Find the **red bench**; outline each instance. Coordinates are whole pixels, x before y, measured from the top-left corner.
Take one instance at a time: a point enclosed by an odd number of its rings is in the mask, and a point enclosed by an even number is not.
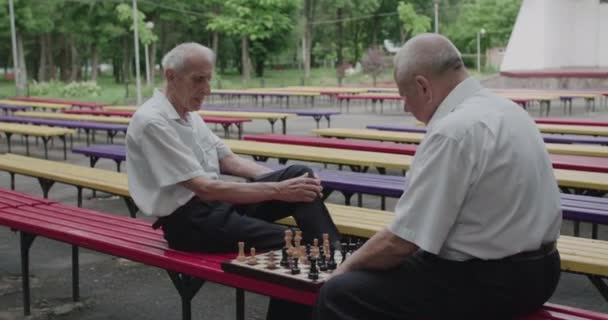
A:
[[[241,139],[243,130],[243,123],[252,121],[248,118],[219,117],[209,116],[202,116],[203,120],[207,123],[219,124],[223,126],[225,137],[229,139],[229,129],[231,125],[237,126],[238,131],[238,138]],[[110,110],[75,110],[72,109],[68,110],[63,110],[63,113],[72,114],[85,115],[108,116],[114,116],[131,117],[134,112],[132,111]]]
[[[73,106],[86,107],[93,109],[101,108],[107,104],[93,102],[81,101],[64,99],[46,98],[22,97],[13,97],[9,100],[14,100],[30,102],[56,103],[57,104],[68,104]]]
[[[167,271],[180,295],[182,303],[182,319],[191,319],[191,300],[206,280],[237,288],[236,301],[237,319],[244,319],[244,290],[309,305],[313,304],[316,298],[316,292],[299,290],[222,271],[220,263],[234,257],[234,254],[212,254],[190,253],[169,249],[160,232],[151,229],[150,223],[142,220],[127,218],[50,202],[44,199],[0,189],[0,199],[5,196],[9,198],[20,197],[24,200],[16,206],[0,208],[0,224],[20,232],[24,312],[27,316],[30,312],[29,250],[36,236],[42,236],[72,245],[72,258],[73,300],[79,301],[79,262],[78,248],[81,247],[161,268]],[[608,315],[548,303],[544,308],[519,320],[555,320],[573,319],[608,320]]]
[[[285,135],[268,134],[260,135],[247,135],[242,138],[246,140],[285,144],[301,145],[332,148],[366,151],[390,153],[409,155],[414,155],[418,146],[414,144],[401,144],[389,142],[383,142],[366,140],[326,138],[313,136]],[[549,154],[554,168],[559,169],[564,169],[597,172],[608,172],[608,158]]]

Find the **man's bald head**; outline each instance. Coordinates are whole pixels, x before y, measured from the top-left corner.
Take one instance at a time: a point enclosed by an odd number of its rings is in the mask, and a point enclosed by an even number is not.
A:
[[[428,33],[416,36],[405,43],[396,55],[394,60],[395,66],[395,77],[398,82],[408,82],[412,80],[415,75],[423,75],[430,78],[436,78],[451,72],[464,72],[464,65],[460,53],[450,40],[441,35]]]

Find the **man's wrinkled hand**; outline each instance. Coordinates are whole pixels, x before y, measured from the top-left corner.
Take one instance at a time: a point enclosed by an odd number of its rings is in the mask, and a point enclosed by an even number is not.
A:
[[[319,178],[309,177],[307,173],[302,176],[285,180],[277,183],[278,185],[278,200],[290,202],[310,202],[322,196],[322,187]]]

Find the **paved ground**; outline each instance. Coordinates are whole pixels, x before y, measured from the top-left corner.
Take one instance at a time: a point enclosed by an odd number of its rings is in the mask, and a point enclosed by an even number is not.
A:
[[[70,246],[41,238],[35,241],[31,250],[32,296],[34,307],[34,315],[28,319],[103,320],[116,319],[180,319],[180,299],[167,274],[162,270],[145,266],[94,252],[81,250],[81,303],[71,303]],[[5,228],[0,228],[0,320],[11,319],[22,319],[18,235]],[[585,277],[565,273],[551,302],[594,310],[608,313],[608,305]],[[211,283],[207,283],[193,301],[193,319],[231,319],[235,318],[233,289]],[[332,127],[344,127],[361,128],[368,124],[413,124],[413,118],[403,113],[399,106],[386,107],[383,114],[364,109],[362,105],[352,104],[350,114],[342,114],[332,118]],[[128,215],[126,207],[120,199],[105,197],[85,200],[84,207],[124,216]],[[268,298],[253,294],[246,294],[247,319],[264,319]],[[69,204],[76,205],[76,188],[57,184],[51,189],[50,198]],[[302,117],[288,120],[288,133],[306,134],[316,126],[311,118]],[[36,180],[29,178],[17,177],[17,190],[41,196],[41,191]],[[602,108],[593,114],[584,114],[583,105],[575,104],[575,117],[608,120],[608,111]],[[246,133],[269,133],[269,125],[263,121],[255,121],[245,125]],[[68,162],[88,166],[88,161],[84,156],[68,153]],[[365,195],[364,206],[379,209],[379,198]],[[57,144],[51,149],[50,158],[54,160],[62,160],[61,144]],[[14,138],[14,153],[25,154],[24,144],[18,138]],[[101,159],[97,166],[114,171],[114,162]],[[0,172],[0,187],[9,187],[9,175]],[[42,145],[32,148],[33,156],[43,157]],[[315,108],[334,110],[338,109],[327,102],[323,102]],[[572,225],[566,221],[562,230],[563,234],[572,234]],[[552,116],[563,117],[560,106],[552,109]],[[328,201],[342,203],[343,199],[338,195],[333,195]],[[608,239],[608,229],[602,226],[600,237]],[[6,152],[6,139],[0,142],[0,152]],[[388,200],[388,210],[393,208],[396,200]],[[539,109],[533,109],[531,114],[536,115]],[[85,144],[83,138],[76,145]],[[584,226],[584,231],[589,232],[588,226]]]

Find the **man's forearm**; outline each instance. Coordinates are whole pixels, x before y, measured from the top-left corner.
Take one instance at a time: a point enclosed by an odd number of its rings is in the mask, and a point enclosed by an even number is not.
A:
[[[369,270],[385,270],[396,266],[404,262],[407,257],[417,249],[415,245],[394,235],[392,232],[385,228],[380,231],[371,238],[358,250],[350,257],[340,267],[342,271]]]
[[[260,175],[272,172],[272,170],[268,168],[258,164],[256,162],[243,158],[242,158],[237,155],[231,155],[226,158],[221,160],[221,166],[222,172],[245,178],[253,178]]]
[[[215,180],[208,180],[195,178],[190,181],[184,182],[184,186],[194,192],[200,198],[207,201],[222,201],[232,203],[253,203],[276,199],[279,192],[275,183],[245,183]]]

